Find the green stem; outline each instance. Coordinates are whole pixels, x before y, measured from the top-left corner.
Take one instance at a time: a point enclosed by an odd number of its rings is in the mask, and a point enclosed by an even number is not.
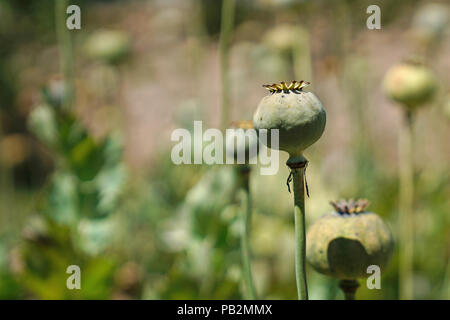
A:
[[[234,22],[235,4],[235,0],[223,0],[221,16],[221,30],[219,48],[220,69],[222,90],[221,113],[221,127],[226,128],[230,121],[230,94],[229,65],[229,49],[231,44]]]
[[[356,300],[355,298],[356,292],[359,286],[359,283],[355,280],[340,280],[339,285],[339,286],[342,290],[344,292],[345,300]]]
[[[413,134],[412,130],[413,124],[412,114],[409,110],[406,114],[406,124],[402,129],[399,139],[399,168],[400,172],[399,191],[399,234],[400,238],[399,249],[399,269],[400,291],[400,299],[407,300],[413,299],[413,281],[412,277],[413,273],[414,231],[413,202],[414,191],[413,172],[413,157],[412,146]]]
[[[241,219],[242,223],[241,230],[241,247],[242,269],[243,278],[245,283],[246,291],[246,298],[252,300],[256,299],[256,292],[252,274],[251,263],[250,236],[251,214],[251,197],[249,185],[249,180],[250,168],[246,165],[245,165],[238,168],[242,186],[242,200]]]
[[[296,162],[294,157],[290,157],[287,163],[291,170],[293,181],[294,205],[295,229],[295,266],[297,290],[299,300],[308,300],[308,294],[306,276],[306,246],[305,209],[304,186],[304,177],[307,160],[301,156],[300,162]]]
[[[302,30],[303,31],[299,36],[298,42],[295,43],[292,50],[293,57],[293,61],[294,73],[295,79],[300,80],[304,79],[308,81],[313,83],[312,72],[312,66],[310,48],[310,41],[309,34],[306,30]]]
[[[68,5],[68,0],[56,0],[55,3],[55,13],[56,29],[59,46],[60,54],[60,66],[64,77],[64,81],[66,93],[63,98],[63,107],[68,108],[72,107],[74,96],[73,64],[72,43],[70,32],[67,28],[66,24],[66,20],[67,16],[66,12]]]

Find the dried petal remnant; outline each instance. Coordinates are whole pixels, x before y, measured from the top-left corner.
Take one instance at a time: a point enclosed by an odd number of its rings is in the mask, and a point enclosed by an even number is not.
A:
[[[330,203],[338,213],[343,214],[357,214],[363,212],[365,212],[370,203],[367,199],[359,199],[356,201],[353,199],[346,200],[342,199],[341,200],[335,201],[331,201]]]
[[[262,86],[271,92],[272,94],[276,92],[278,93],[283,91],[285,92],[292,91],[296,92],[299,91],[303,91],[301,90],[311,84],[309,83],[311,82],[303,81],[296,81],[294,80],[288,85],[283,81],[278,84],[275,83],[271,85],[264,85]]]

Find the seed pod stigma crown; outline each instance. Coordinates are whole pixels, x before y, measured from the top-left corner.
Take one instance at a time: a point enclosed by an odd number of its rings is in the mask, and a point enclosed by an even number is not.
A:
[[[275,83],[271,85],[263,85],[263,87],[267,89],[271,94],[275,93],[293,91],[293,92],[297,92],[302,91],[302,89],[310,85],[310,82],[305,81],[301,80],[302,81],[297,81],[293,80],[288,86],[284,81],[282,81],[278,84]]]
[[[358,214],[366,211],[367,207],[371,204],[370,203],[367,199],[359,199],[355,201],[354,199],[349,199],[348,201],[344,199],[340,199],[342,200],[334,201],[330,201],[330,203],[336,211],[340,214]]]

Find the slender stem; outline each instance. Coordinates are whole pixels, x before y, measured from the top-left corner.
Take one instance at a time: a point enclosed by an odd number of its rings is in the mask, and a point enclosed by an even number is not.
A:
[[[68,108],[72,107],[74,96],[73,64],[72,43],[70,32],[67,28],[66,23],[66,19],[67,15],[66,12],[68,5],[68,0],[57,0],[55,3],[55,13],[56,29],[59,46],[60,54],[60,66],[64,77],[65,93],[63,100],[63,107]]]
[[[302,33],[300,33],[298,41],[294,45],[292,51],[293,57],[293,61],[294,73],[295,79],[306,79],[308,81],[313,83],[310,47],[310,39],[308,31],[302,29]]]
[[[223,0],[221,19],[221,30],[219,48],[220,69],[222,89],[221,116],[221,127],[225,128],[228,124],[230,120],[230,94],[229,65],[229,49],[231,44],[234,22],[235,0]]]
[[[341,280],[340,279],[339,286],[344,293],[345,297],[345,300],[355,300],[355,298],[356,292],[359,286],[359,283],[355,280]]]
[[[308,294],[306,276],[306,242],[305,213],[304,182],[304,175],[307,162],[304,157],[302,162],[293,162],[289,160],[294,159],[291,157],[288,161],[288,166],[290,167],[293,180],[294,206],[295,228],[295,267],[297,290],[299,300],[308,300]]]
[[[252,300],[256,299],[256,291],[252,275],[250,241],[249,242],[251,219],[251,197],[249,185],[249,179],[250,169],[246,164],[238,168],[242,186],[242,200],[241,219],[242,223],[241,228],[241,247],[242,269],[243,278],[245,283],[246,291],[246,298]]]
[[[400,291],[400,299],[408,300],[413,299],[413,281],[412,277],[413,273],[414,229],[413,204],[413,195],[414,191],[413,180],[413,159],[412,146],[413,132],[412,134],[413,121],[411,112],[406,112],[406,123],[399,137],[399,168],[400,172],[399,191],[399,233],[400,237],[399,250],[399,269]]]

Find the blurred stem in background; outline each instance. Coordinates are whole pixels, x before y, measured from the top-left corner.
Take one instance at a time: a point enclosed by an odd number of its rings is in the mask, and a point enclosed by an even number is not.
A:
[[[242,273],[245,285],[245,295],[246,299],[257,299],[256,292],[252,274],[251,259],[250,240],[249,242],[250,235],[251,217],[252,209],[249,179],[251,170],[249,165],[238,165],[237,167],[240,183],[240,190],[237,192],[241,200],[240,218],[241,222],[241,240],[240,238],[241,246],[242,268]]]
[[[230,86],[229,71],[229,54],[232,37],[234,23],[235,5],[235,0],[223,0],[223,3],[221,15],[221,30],[219,48],[220,69],[221,77],[222,94],[221,109],[221,127],[222,129],[226,127],[230,121]]]
[[[405,114],[405,122],[399,137],[399,164],[400,168],[399,195],[399,234],[400,238],[399,249],[399,270],[400,292],[400,299],[405,300],[413,299],[413,265],[414,231],[413,198],[414,200],[413,171],[413,153],[412,149],[413,143],[413,112],[407,110]]]
[[[342,85],[347,98],[349,109],[352,116],[353,143],[355,147],[353,149],[355,165],[355,170],[353,174],[357,177],[364,177],[364,179],[355,179],[356,183],[352,182],[351,186],[345,186],[351,188],[350,194],[359,194],[362,196],[373,197],[378,173],[373,150],[373,145],[369,128],[368,113],[370,108],[369,89],[371,86],[371,80],[368,76],[371,72],[369,64],[367,60],[364,56],[357,54],[352,54],[345,60],[342,75],[343,80]]]
[[[60,65],[64,78],[65,94],[63,98],[62,106],[65,108],[69,108],[73,105],[74,99],[74,74],[73,65],[72,40],[70,32],[67,28],[66,21],[67,16],[66,12],[68,5],[68,0],[57,0],[55,3],[55,17],[56,29],[60,53]]]
[[[310,40],[309,33],[306,29],[299,27],[298,30],[302,32],[298,37],[298,41],[294,42],[292,50],[294,71],[294,75],[296,80],[305,80],[314,83],[313,79],[312,70],[312,63],[310,51]]]

